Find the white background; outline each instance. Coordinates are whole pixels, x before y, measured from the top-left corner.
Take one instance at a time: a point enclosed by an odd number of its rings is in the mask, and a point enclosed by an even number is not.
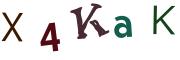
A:
[[[13,24],[13,22],[19,13],[24,13],[18,22],[15,27],[17,31],[23,40],[22,42],[19,42],[16,37],[12,31],[5,42],[1,41],[0,42],[0,60],[180,60],[180,31],[179,22],[180,6],[178,5],[180,1],[176,0],[117,0],[0,0],[0,41],[9,29],[9,25],[2,14],[2,12],[6,12]],[[79,7],[83,7],[82,11],[83,19],[86,19],[87,15],[88,15],[92,8],[91,3],[95,3],[99,4],[103,7],[98,9],[93,16],[92,19],[97,19],[102,27],[106,30],[110,31],[109,33],[99,38],[96,31],[92,25],[88,24],[88,25],[85,31],[88,35],[85,39],[77,39],[78,33],[76,18],[76,16],[72,13],[69,12]],[[59,51],[53,52],[51,45],[47,46],[40,46],[40,42],[49,23],[53,23],[54,21],[56,25],[56,29],[57,37],[61,41],[58,45]],[[118,16],[127,16],[131,20],[132,26],[132,30],[133,36],[131,37],[119,38],[115,36],[114,31],[114,27],[121,22],[114,19]],[[171,6],[176,6],[164,19],[171,28],[175,33],[175,35],[171,35],[166,29],[160,21],[158,24],[157,33],[155,36],[153,33],[153,8],[154,4],[158,6],[158,18]],[[49,36],[48,39],[52,39]]]

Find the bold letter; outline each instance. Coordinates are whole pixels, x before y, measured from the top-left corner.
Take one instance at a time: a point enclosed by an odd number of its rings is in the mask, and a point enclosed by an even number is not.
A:
[[[115,21],[123,20],[127,23],[126,24],[122,23],[117,24],[115,27],[114,31],[116,36],[120,38],[124,38],[127,34],[127,37],[132,37],[132,34],[131,23],[128,17],[123,16],[119,16],[115,18],[117,20]],[[119,30],[121,27],[125,27],[126,28],[126,32],[124,33],[120,33]]]
[[[157,32],[157,23],[161,21],[163,24],[167,29],[170,33],[171,34],[175,34],[167,24],[164,20],[163,18],[176,6],[171,6],[158,20],[157,17],[157,6],[154,6],[154,19],[153,28],[154,26],[153,30],[153,34],[156,34]]]
[[[82,39],[83,38],[84,39],[87,35],[84,31],[89,21],[93,15],[96,10],[96,9],[101,8],[101,6],[97,4],[91,4],[93,7],[90,13],[84,23],[82,22],[81,11],[82,7],[76,9],[71,11],[71,13],[74,13],[75,14],[77,19],[78,33],[79,37],[78,35],[78,39]],[[110,31],[106,31],[99,25],[98,21],[94,20],[89,22],[95,27],[93,28],[95,28],[99,35],[100,36],[101,36],[108,33]]]

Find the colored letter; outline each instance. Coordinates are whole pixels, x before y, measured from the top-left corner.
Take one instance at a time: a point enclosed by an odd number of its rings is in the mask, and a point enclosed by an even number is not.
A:
[[[132,37],[132,34],[131,23],[128,17],[123,16],[119,16],[115,18],[117,20],[115,21],[123,20],[127,23],[126,24],[122,23],[117,24],[115,27],[114,31],[116,36],[120,38],[124,38],[125,36],[130,37]],[[122,27],[126,28],[126,32],[124,33],[119,32],[119,29]]]

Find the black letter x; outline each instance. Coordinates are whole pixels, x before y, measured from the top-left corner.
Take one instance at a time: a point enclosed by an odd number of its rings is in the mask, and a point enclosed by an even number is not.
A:
[[[23,13],[19,13],[13,24],[11,22],[6,13],[4,12],[3,14],[10,26],[10,28],[4,37],[2,41],[5,41],[9,35],[12,30],[13,30],[13,31],[15,35],[19,41],[23,41],[22,40],[14,27],[20,18]]]

